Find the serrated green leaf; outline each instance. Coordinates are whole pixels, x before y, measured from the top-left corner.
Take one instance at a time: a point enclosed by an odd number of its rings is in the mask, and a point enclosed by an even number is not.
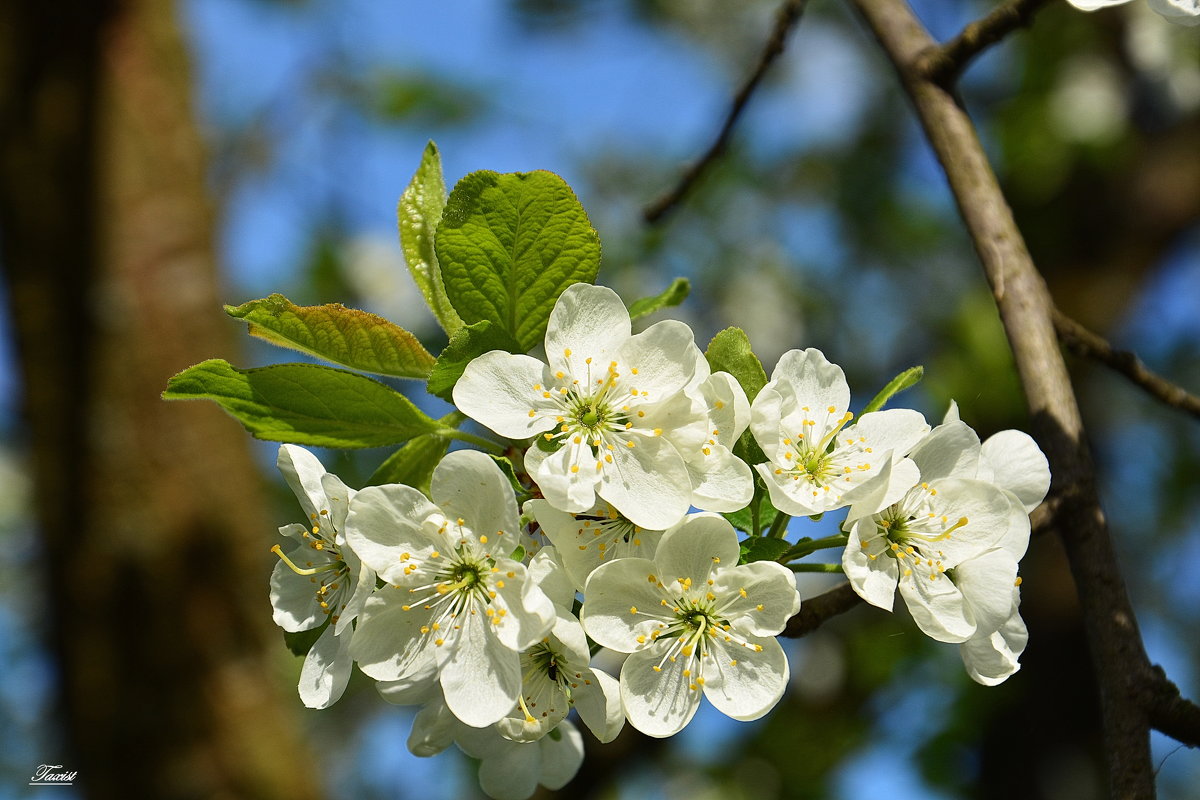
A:
[[[915,366],[904,371],[891,380],[863,409],[863,414],[879,410],[895,395],[919,383],[923,376],[923,366]]]
[[[493,350],[504,350],[510,352],[524,352],[523,348],[506,332],[490,321],[484,320],[465,326],[453,335],[446,347],[438,357],[428,380],[427,391],[452,403],[452,390],[469,362],[480,355]]]
[[[284,632],[283,636],[285,644],[294,656],[305,657],[331,623],[332,616],[328,616],[321,625],[309,630],[296,632]]]
[[[464,324],[447,298],[435,249],[435,233],[442,216],[447,198],[439,151],[431,140],[425,148],[421,163],[398,203],[398,225],[402,249],[410,271],[434,316],[448,335],[454,335]]]
[[[237,419],[256,438],[307,445],[340,448],[374,447],[400,443],[422,434],[439,431],[441,427],[399,393],[370,378],[343,370],[312,364],[285,364],[241,370],[220,359],[211,359],[184,370],[170,379],[163,399],[211,399]]]
[[[792,547],[790,543],[783,539],[766,537],[751,537],[741,542],[739,563],[743,564],[758,561],[775,561]]]
[[[708,346],[705,355],[713,371],[723,371],[732,375],[740,384],[751,403],[767,381],[767,377],[761,363],[752,350],[747,336],[741,328],[731,327],[717,333]]]
[[[593,282],[601,260],[599,239],[571,188],[558,176],[545,171],[501,174],[484,170],[466,175],[451,192],[436,233],[436,251],[448,299],[466,324],[488,319],[514,338],[524,352],[542,341],[551,311],[560,293],[576,282]]]
[[[430,433],[416,437],[394,452],[378,467],[368,480],[366,485],[380,485],[392,483],[405,484],[428,494],[432,473],[446,452],[451,441],[448,437]],[[437,420],[438,425],[450,428],[455,427],[467,418],[460,412],[455,411]]]
[[[250,334],[280,346],[297,350],[340,365],[367,372],[397,377],[425,379],[429,374],[436,360],[411,333],[377,315],[336,304],[298,307],[281,294],[273,294],[266,298],[250,301],[239,306],[224,306],[227,314],[248,323]]]
[[[629,307],[629,312],[631,319],[637,319],[666,307],[676,306],[682,303],[687,297],[690,291],[690,282],[685,278],[676,278],[668,288],[658,295],[639,299],[633,302]]]

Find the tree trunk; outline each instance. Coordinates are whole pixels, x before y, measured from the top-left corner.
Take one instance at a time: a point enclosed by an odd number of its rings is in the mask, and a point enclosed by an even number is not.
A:
[[[17,2],[0,17],[0,243],[20,368],[39,526],[44,535],[50,637],[60,665],[63,724],[79,778],[89,797],[247,797],[303,799],[321,792],[310,780],[294,694],[282,698],[276,666],[281,651],[266,597],[272,529],[246,434],[212,406],[164,404],[158,397],[169,375],[208,356],[231,355],[233,327],[219,315],[213,216],[206,193],[204,154],[191,109],[190,74],[173,4],[154,0],[81,0],[68,3]]]

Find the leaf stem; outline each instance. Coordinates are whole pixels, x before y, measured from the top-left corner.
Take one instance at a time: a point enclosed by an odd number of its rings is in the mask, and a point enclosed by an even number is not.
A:
[[[750,505],[751,518],[752,536],[760,536],[762,529],[760,515],[760,499],[756,497],[752,499]]]
[[[442,436],[448,438],[466,442],[479,446],[490,452],[500,455],[504,454],[505,450],[505,446],[486,438],[455,429],[447,428],[437,432]]]
[[[790,564],[786,565],[794,572],[801,573],[816,573],[839,574],[844,571],[840,563],[802,563],[800,564]]]
[[[787,530],[787,524],[791,516],[781,511],[778,511],[767,534],[768,537],[777,538],[782,538]]]
[[[786,552],[779,560],[784,563],[794,559],[800,558],[818,550],[844,547],[848,540],[848,535],[843,533],[819,539],[810,539],[801,541]]]

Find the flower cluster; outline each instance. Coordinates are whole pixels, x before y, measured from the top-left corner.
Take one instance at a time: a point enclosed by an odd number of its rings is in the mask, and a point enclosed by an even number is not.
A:
[[[433,470],[427,494],[407,484],[384,484],[351,491],[303,448],[282,446],[278,465],[303,506],[308,521],[279,530],[289,540],[270,582],[275,621],[288,632],[324,629],[305,659],[299,690],[305,705],[322,708],[339,699],[353,663],[395,704],[418,706],[408,747],[416,755],[432,755],[454,744],[480,761],[480,784],[494,798],[527,798],[539,784],[555,789],[571,779],[582,760],[582,739],[570,712],[602,743],[614,739],[627,722],[647,735],[666,738],[684,729],[703,698],[734,720],[757,720],[777,705],[789,680],[789,664],[777,637],[801,605],[792,562],[808,553],[785,544],[766,560],[752,560],[730,521],[750,506],[775,509],[770,530],[783,536],[789,518],[846,509],[841,567],[865,601],[890,610],[898,588],[919,628],[937,640],[959,643],[968,672],[981,683],[997,683],[1014,672],[1026,638],[1019,614],[1017,564],[1029,539],[1028,515],[1049,486],[1045,459],[1029,437],[1011,430],[981,442],[954,410],[934,429],[916,411],[896,409],[853,415],[843,371],[814,349],[786,352],[752,401],[731,374],[711,369],[687,325],[667,320],[634,335],[626,307],[610,289],[579,283],[563,292],[548,320],[544,360],[493,350],[469,362],[452,392],[457,408],[510,443],[518,486],[496,458],[475,450],[450,451]],[[615,677],[592,660],[599,654],[620,673]],[[752,538],[763,535],[761,525],[738,523]]]

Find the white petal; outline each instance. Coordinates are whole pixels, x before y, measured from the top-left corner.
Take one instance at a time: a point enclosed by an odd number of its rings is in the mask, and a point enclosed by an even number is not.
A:
[[[891,450],[895,461],[909,453],[930,431],[930,427],[920,413],[909,409],[889,409],[865,414],[848,430],[867,438],[867,444],[879,454]]]
[[[634,447],[618,446],[612,451],[614,464],[605,466],[600,475],[600,483],[596,492],[636,525],[653,530],[663,530],[675,524],[686,514],[690,504],[691,490],[690,481],[684,460],[671,444],[662,437],[644,436],[627,439]],[[580,472],[594,471],[584,467]],[[591,503],[578,510],[590,507]]]
[[[430,612],[417,605],[406,611],[403,606],[409,595],[406,590],[384,587],[369,598],[359,618],[351,646],[351,655],[365,674],[378,680],[390,681],[411,679],[428,673],[431,669],[432,655],[425,646],[420,627],[430,621]]]
[[[621,697],[629,723],[646,735],[658,738],[671,736],[683,729],[695,714],[699,704],[700,692],[689,689],[688,680],[684,678],[680,668],[663,668],[661,672],[654,671],[666,648],[665,641],[659,646],[634,653],[623,663],[620,680]]]
[[[490,728],[487,732],[506,744],[481,759],[478,776],[481,787],[487,795],[497,800],[524,800],[535,792],[541,772],[542,755],[540,742],[518,743],[505,740]],[[461,737],[459,743],[462,748]]]
[[[686,324],[675,320],[664,320],[629,338],[622,344],[613,359],[617,361],[623,377],[627,368],[630,372],[626,381],[641,395],[645,392],[645,402],[657,403],[684,389],[694,375],[695,359],[691,356],[696,349],[692,331]],[[638,374],[631,374],[634,368]]]
[[[1018,564],[1011,554],[1001,549],[995,549],[961,563],[954,569],[953,580],[967,600],[979,632],[987,633],[998,629],[1013,613],[1013,589],[1018,570]]]
[[[748,721],[760,718],[773,708],[782,696],[789,679],[789,666],[782,648],[774,637],[761,638],[745,636],[747,643],[763,648],[758,653],[751,649],[714,640],[709,645],[715,668],[706,665],[704,671],[704,694],[718,710],[736,720]]]
[[[316,599],[316,591],[319,585],[312,576],[297,575],[281,558],[274,566],[270,580],[270,594],[274,622],[285,631],[294,632],[309,630],[322,624],[326,618]],[[306,556],[312,549],[293,545],[285,553],[296,562],[302,553]],[[330,559],[321,557],[321,563],[327,563]],[[297,529],[304,530],[302,526],[296,525]]]
[[[361,561],[347,543],[342,548],[342,557],[349,570],[348,580],[352,580],[354,585],[349,598],[339,613],[335,628],[337,634],[341,635],[344,631],[361,612],[367,600],[376,587],[376,573]]]
[[[1129,0],[1067,0],[1071,5],[1080,10],[1090,12],[1103,8],[1116,5],[1121,5],[1131,1]]]
[[[311,648],[304,661],[298,687],[300,697],[306,707],[318,709],[327,708],[340,698],[348,682],[353,661],[349,654],[351,639],[351,634],[336,636],[331,625]]]
[[[432,497],[449,519],[462,518],[477,540],[480,535],[488,536],[487,552],[499,545],[498,552],[511,553],[517,543],[518,511],[512,486],[495,462],[484,453],[472,450],[459,450],[447,454],[439,463],[432,474],[430,490]]]
[[[805,350],[791,350],[782,355],[772,372],[768,386],[786,384],[794,391],[798,406],[808,406],[822,411],[830,406],[836,407],[838,416],[849,408],[850,393],[842,368],[828,361],[820,350],[810,348]]]
[[[471,727],[484,727],[494,724],[506,715],[516,703],[521,687],[520,658],[516,652],[504,646],[489,629],[490,625],[482,614],[464,614],[457,616],[457,624],[462,626],[457,636],[435,651],[440,671],[440,680],[447,704],[456,717]]]
[[[706,511],[733,512],[745,507],[753,497],[753,478],[749,466],[722,444],[711,444],[706,446],[708,454],[701,452],[686,462],[692,488],[691,505]]]
[[[622,729],[625,721],[625,716],[620,696],[620,689],[618,680],[598,669],[589,669],[584,674],[592,681],[591,685],[581,684],[574,692],[574,704],[580,718],[602,744],[614,740]]]
[[[348,487],[337,475],[327,473],[321,477],[321,487],[328,503],[329,512],[327,519],[331,522],[336,533],[336,540],[339,545],[344,542],[343,534],[348,511],[349,500],[357,493]]]
[[[960,643],[970,638],[976,632],[976,626],[970,617],[964,597],[952,581],[943,575],[931,580],[927,575],[915,574],[899,582],[899,589],[914,620],[924,633],[937,641]]]
[[[854,591],[868,603],[888,611],[892,611],[899,574],[896,559],[884,556],[871,559],[870,554],[882,556],[883,542],[876,544],[875,525],[871,519],[862,519],[852,526],[842,558],[843,569]],[[868,535],[868,546],[880,550],[879,554],[862,548],[862,535]]]
[[[782,439],[787,437],[783,431],[782,419],[788,412],[785,398],[772,384],[768,384],[760,390],[751,407],[751,419],[750,428],[755,439],[768,458],[773,461],[783,461]],[[789,391],[789,398],[793,396]]]
[[[440,511],[413,487],[396,484],[369,487],[357,493],[346,522],[345,538],[352,550],[363,562],[376,571],[383,580],[394,583],[403,578],[403,570],[408,560],[401,561],[403,552],[422,559],[441,545],[422,528],[424,519]]]
[[[965,521],[963,525],[952,531],[948,537],[924,548],[936,551],[947,568],[953,567],[968,558],[981,554],[1002,540],[1010,528],[1012,503],[1007,494],[990,483],[966,479],[950,478],[930,483],[930,488],[935,492],[933,508],[936,513],[946,518],[949,524]]]
[[[658,586],[658,568],[654,561],[638,558],[623,558],[600,566],[591,573],[586,584],[585,601],[581,610],[581,621],[589,636],[599,644],[619,652],[634,652],[640,645],[636,637],[641,636],[648,640],[670,613],[660,603],[666,596]]]
[[[553,604],[535,583],[528,579],[525,567],[517,562],[503,558],[497,558],[494,563],[497,570],[491,578],[496,594],[490,607],[497,612],[506,611],[505,615],[492,618],[488,625],[501,644],[514,652],[526,649],[550,632],[556,616]]]
[[[979,473],[980,445],[978,437],[970,427],[961,422],[940,424],[914,448],[910,456],[920,470],[921,480],[927,482],[946,477],[977,478]]]
[[[277,466],[303,508],[307,518],[311,519],[323,509],[327,509],[326,499],[320,479],[327,473],[320,461],[310,451],[295,445],[285,444],[280,447],[277,457]]]
[[[814,505],[809,483],[805,481],[796,481],[786,474],[776,475],[772,463],[756,464],[755,469],[761,476],[766,486],[773,507],[792,516],[810,516],[824,511],[818,506]]]
[[[575,601],[575,588],[563,565],[561,555],[555,546],[545,546],[531,560],[527,569],[528,579],[542,591],[555,606],[569,610]],[[542,506],[553,512],[575,521],[571,516],[553,509],[543,501],[532,501],[526,506],[535,509]],[[544,530],[547,526],[539,519]]]
[[[439,694],[438,698],[421,708],[414,717],[411,731],[406,743],[410,752],[419,757],[430,757],[443,751],[453,743],[455,734],[461,724],[445,704]]]
[[[574,777],[582,763],[584,756],[583,740],[578,730],[568,721],[563,721],[556,730],[561,736],[548,736],[538,743],[541,751],[541,765],[539,782],[548,789],[555,790],[562,788]]]
[[[700,390],[708,408],[710,418],[719,432],[718,441],[729,447],[733,445],[750,424],[750,406],[744,390],[733,376],[725,372],[717,372],[711,374],[701,385]]]
[[[556,406],[552,399],[543,398],[542,391],[553,382],[552,374],[546,365],[530,356],[509,354],[503,351],[492,351],[470,361],[453,390],[454,403],[461,411],[501,436],[516,439],[527,438],[546,431],[553,427]]]
[[[1025,648],[1029,635],[1019,612],[1019,593],[1014,589],[1013,613],[1000,629],[985,636],[975,636],[960,646],[960,651],[966,670],[973,680],[987,686],[996,686],[1020,669],[1019,658]]]
[[[1149,7],[1173,23],[1185,26],[1193,26],[1200,25],[1200,5],[1194,0],[1149,0]]]
[[[863,516],[876,513],[901,500],[920,480],[920,472],[915,462],[908,458],[893,461],[885,455],[881,460],[879,472],[869,478],[857,487],[843,494],[843,502],[850,502],[852,506],[848,514],[846,522],[852,522]]]
[[[631,325],[629,316],[624,304],[614,291],[608,288],[580,283],[567,288],[558,299],[548,321],[545,343],[548,360],[555,370],[563,370],[577,377],[587,374],[585,359],[592,358],[595,363],[607,365],[620,345],[630,337]],[[571,353],[570,357],[565,354],[568,349]]]
[[[960,412],[956,401],[951,400],[946,413],[942,421],[943,424],[960,421]]]
[[[569,441],[549,455],[535,446],[528,449],[525,458],[526,471],[534,478],[546,499],[554,506],[562,510],[577,513],[587,510],[595,504],[595,486],[600,477],[594,468],[594,461],[587,443]]]
[[[712,571],[720,566],[732,567],[737,564],[740,550],[736,532],[728,521],[716,514],[702,513],[688,516],[682,524],[664,533],[655,555],[655,562],[660,570],[659,578],[672,591],[677,578],[687,579],[698,588],[704,584]]]
[[[982,445],[982,457],[991,468],[994,482],[1003,489],[1013,493],[1022,504],[1027,512],[1031,512],[1042,502],[1049,488],[1051,478],[1046,457],[1029,435],[1017,430],[1004,430],[988,438]]]
[[[800,596],[795,585],[795,576],[788,568],[776,562],[759,561],[716,571],[711,591],[719,598],[719,612],[737,631],[759,636],[774,636],[781,632],[788,621],[800,608]]]
[[[431,657],[425,662],[429,668],[424,672],[409,677],[403,680],[389,681],[376,681],[376,690],[384,700],[395,705],[424,705],[436,702],[443,705],[443,697],[437,679],[435,663]]]

